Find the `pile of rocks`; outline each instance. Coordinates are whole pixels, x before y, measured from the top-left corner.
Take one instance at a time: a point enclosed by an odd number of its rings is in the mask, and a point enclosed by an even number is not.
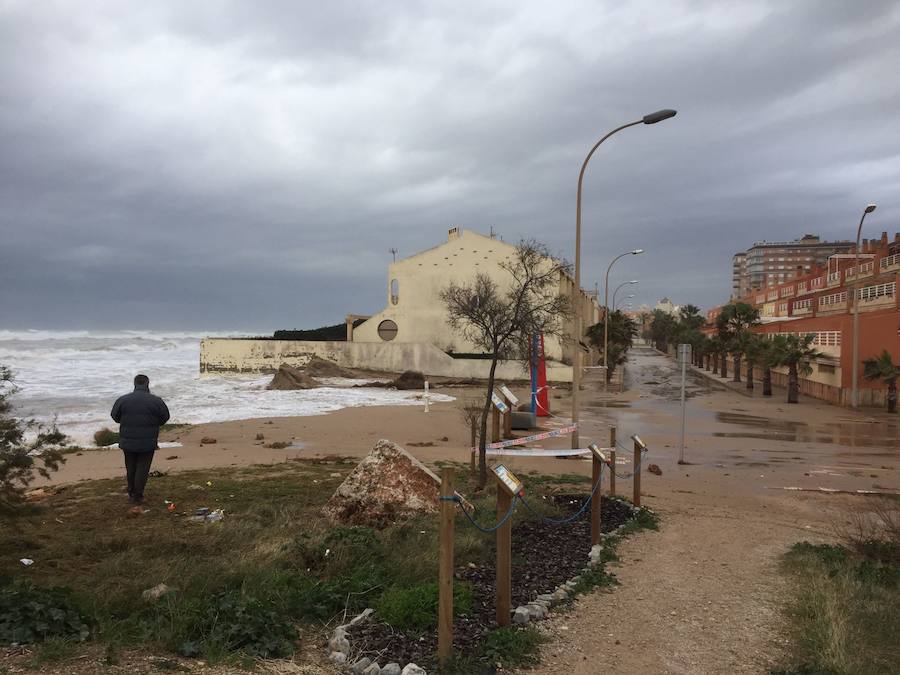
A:
[[[266,388],[270,390],[307,390],[321,386],[320,383],[303,370],[296,368],[283,362],[279,367],[271,382]]]

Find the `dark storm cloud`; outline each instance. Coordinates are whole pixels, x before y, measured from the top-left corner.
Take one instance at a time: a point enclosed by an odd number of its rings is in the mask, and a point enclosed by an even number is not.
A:
[[[533,236],[572,258],[575,180],[585,152],[604,131],[663,106],[680,110],[674,121],[629,129],[602,146],[585,176],[583,285],[593,287],[613,255],[640,245],[647,254],[620,262],[613,279],[640,278],[636,301],[652,304],[662,296],[710,307],[730,292],[730,256],[758,239],[789,239],[810,231],[832,238],[850,238],[863,205],[876,200],[880,207],[866,224],[869,237],[900,229],[900,11],[893,2],[471,3],[244,3],[10,3],[0,4],[0,315],[5,326],[250,328],[313,326],[383,307],[390,246],[406,255],[439,243],[449,225],[497,231],[508,241]]]

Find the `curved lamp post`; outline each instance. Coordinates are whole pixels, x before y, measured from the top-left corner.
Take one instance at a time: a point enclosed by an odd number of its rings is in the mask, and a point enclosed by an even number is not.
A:
[[[613,299],[612,304],[614,311],[616,306],[616,296],[618,292],[623,286],[631,284],[635,284],[639,283],[639,280],[631,280],[622,283],[618,285],[613,294]],[[627,297],[631,298],[635,297],[633,293],[627,296]]]
[[[643,253],[644,249],[634,249],[634,250],[623,253],[615,257],[609,265],[606,272],[604,306],[604,346],[603,355],[604,377],[604,393],[608,392],[608,383],[609,379],[608,374],[608,335],[609,325],[608,318],[610,314],[608,299],[608,282],[610,271],[615,263],[620,259],[629,255],[638,255]]]
[[[589,151],[582,165],[578,176],[576,210],[576,229],[574,283],[572,291],[572,309],[574,313],[573,368],[572,411],[572,423],[576,428],[572,436],[572,449],[579,448],[579,433],[577,428],[579,407],[582,361],[582,356],[580,342],[583,335],[581,305],[579,301],[580,289],[580,260],[582,188],[584,175],[589,161],[599,146],[612,135],[626,128],[640,124],[654,124],[675,116],[677,111],[669,109],[665,109],[646,115],[640,119],[614,129],[601,138]]]
[[[613,312],[618,311],[618,305],[614,297],[613,304]],[[625,300],[630,299],[635,297],[635,294],[629,294],[622,299],[620,300]],[[627,303],[625,306],[630,308],[632,305],[631,303]]]
[[[858,380],[859,340],[859,301],[857,287],[860,274],[860,243],[861,231],[865,217],[876,209],[876,204],[870,203],[865,208],[859,223],[856,239],[854,281],[852,287],[853,300],[852,304],[853,318],[852,374],[851,406],[856,409],[859,403]]]

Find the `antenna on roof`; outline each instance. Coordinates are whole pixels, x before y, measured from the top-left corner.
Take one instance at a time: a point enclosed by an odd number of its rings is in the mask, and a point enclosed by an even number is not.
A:
[[[398,249],[392,247],[389,250],[393,257],[393,261],[396,262],[396,255],[398,251]]]

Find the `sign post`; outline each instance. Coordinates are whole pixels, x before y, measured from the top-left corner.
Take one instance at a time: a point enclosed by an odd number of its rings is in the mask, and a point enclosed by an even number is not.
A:
[[[439,593],[438,658],[440,663],[444,664],[451,655],[453,639],[453,593],[454,533],[455,504],[452,500],[454,493],[454,469],[445,467],[441,471],[439,535]]]
[[[511,522],[508,518],[496,531],[496,621],[499,626],[508,626],[511,620]],[[517,495],[522,493],[523,487],[521,481],[503,465],[498,465],[492,468],[497,481],[497,507],[496,511],[498,520],[504,518],[511,508],[513,498]]]
[[[593,490],[598,484],[601,478],[603,464],[608,461],[602,451],[593,443],[588,446],[591,451],[592,457],[592,485],[593,495],[591,501],[591,544],[593,545],[601,543],[601,506],[602,498],[600,489]]]
[[[491,395],[492,403],[492,414],[491,437],[492,444],[500,441],[500,413],[506,414],[510,408],[494,390]]]
[[[610,464],[609,493],[611,497],[614,497],[616,493],[616,455],[617,451],[616,440],[616,427],[610,427]]]
[[[518,403],[518,398],[510,391],[506,385],[502,385],[500,389],[503,399],[508,408],[504,415],[503,424],[503,436],[507,439],[512,438],[512,412]]]
[[[681,430],[680,439],[679,464],[684,464],[685,436],[685,421],[686,399],[685,395],[686,379],[686,366],[692,355],[692,346],[689,344],[678,344],[678,357],[681,367]]]
[[[646,446],[637,435],[633,435],[632,439],[634,443],[633,470],[633,504],[639,507],[641,504],[640,492],[641,476],[641,453]]]

